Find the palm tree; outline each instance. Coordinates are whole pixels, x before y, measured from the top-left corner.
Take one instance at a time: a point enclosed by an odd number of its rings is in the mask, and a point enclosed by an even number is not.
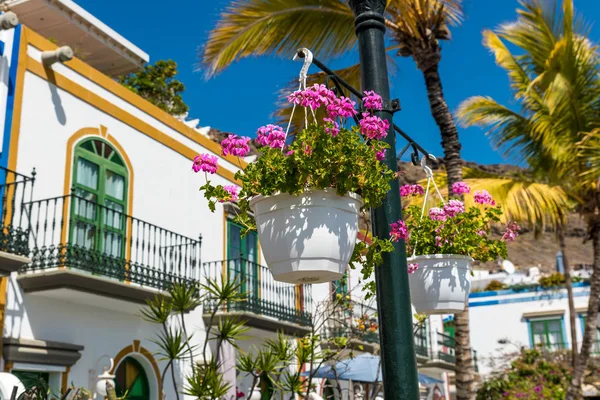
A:
[[[546,8],[538,0],[527,0],[522,3],[523,7],[516,22],[500,26],[495,32],[484,31],[484,43],[495,55],[497,64],[507,71],[515,99],[521,108],[517,112],[486,97],[472,97],[459,106],[459,115],[466,125],[478,125],[488,128],[488,133],[497,146],[505,149],[507,153],[525,160],[535,172],[546,176],[553,182],[562,182],[562,186],[578,199],[577,209],[586,219],[594,250],[594,269],[591,282],[587,321],[580,353],[577,357],[571,383],[568,390],[567,399],[578,399],[581,394],[581,382],[588,363],[596,327],[600,297],[600,189],[597,178],[600,171],[597,134],[593,133],[600,125],[600,70],[597,49],[587,38],[579,18],[575,18],[572,0],[563,0],[562,12]],[[520,50],[520,54],[512,54],[505,42]]]
[[[287,57],[300,47],[307,47],[324,59],[341,55],[353,49],[357,45],[354,30],[354,14],[345,0],[231,0],[230,6],[221,14],[218,24],[211,32],[201,55],[200,67],[210,77],[241,58],[259,55],[283,55]],[[440,130],[449,185],[462,180],[460,146],[457,128],[444,96],[439,71],[441,56],[440,40],[451,39],[449,25],[458,25],[462,18],[462,0],[388,0],[385,22],[389,40],[392,44],[388,49],[392,54],[412,57],[423,74],[428,94],[432,114]],[[474,396],[474,370],[470,344],[468,306],[465,312],[455,315],[456,355],[456,378],[457,400],[470,399]],[[360,69],[356,66],[351,66],[340,71],[352,82],[358,82]]]

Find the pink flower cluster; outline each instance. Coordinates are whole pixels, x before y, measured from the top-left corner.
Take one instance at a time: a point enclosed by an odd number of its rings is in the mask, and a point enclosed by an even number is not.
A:
[[[365,91],[365,95],[362,100],[363,100],[363,104],[366,110],[382,110],[383,106],[382,104],[383,102],[381,96],[377,94],[373,91]]]
[[[447,218],[446,212],[441,208],[434,207],[436,208],[430,208],[429,213],[429,215],[432,220],[441,221],[445,221]]]
[[[464,205],[461,201],[457,200],[451,200],[446,204],[444,205],[443,210],[448,217],[453,217],[457,215],[457,214],[464,213],[465,209]]]
[[[485,190],[479,190],[475,192],[474,197],[474,201],[479,204],[495,206],[496,204],[491,195]]]
[[[403,185],[400,189],[400,195],[403,197],[422,195],[424,194],[424,188],[421,186],[417,184],[412,185],[406,184],[407,185]]]
[[[340,130],[339,125],[337,122],[330,118],[324,118],[323,121],[327,124],[325,129],[327,133],[331,134],[333,136],[331,137],[335,137],[339,134]]]
[[[409,264],[408,265],[408,273],[411,274],[415,273],[418,269],[419,268],[419,264],[417,263],[411,263]]]
[[[217,172],[217,167],[218,157],[214,155],[206,154],[197,155],[194,159],[192,168],[195,173],[202,171],[207,173],[213,174]]]
[[[447,239],[442,239],[442,237],[438,236],[435,237],[436,241],[436,245],[439,247],[441,247],[445,244],[449,243],[451,245],[453,244]]]
[[[458,195],[470,193],[471,189],[470,188],[465,182],[457,182],[452,185],[452,191],[453,193]]]
[[[272,148],[283,148],[285,143],[286,135],[282,128],[275,125],[269,124],[258,129],[257,134],[257,143],[261,146],[269,146]]]
[[[383,120],[377,116],[372,116],[367,113],[363,113],[363,118],[360,122],[360,131],[366,138],[371,139],[382,140],[387,136],[390,126],[389,122],[387,120]]]
[[[335,94],[324,85],[322,84],[316,84],[302,91],[299,90],[288,96],[288,101],[293,104],[311,108],[315,110],[322,106],[327,106],[335,102],[336,98]]]
[[[391,223],[390,226],[391,230],[390,235],[390,237],[392,241],[397,242],[398,240],[407,239],[409,235],[407,226],[405,222],[401,220],[397,221],[399,222]]]
[[[357,114],[355,107],[356,103],[350,99],[342,96],[338,98],[334,98],[334,101],[327,106],[327,111],[329,118],[334,119],[338,117],[347,118],[351,117]]]
[[[514,241],[515,239],[519,234],[520,228],[516,222],[513,221],[506,225],[506,230],[503,235],[502,238],[503,241]]]
[[[227,185],[223,187],[224,190],[229,193],[229,198],[224,200],[220,200],[220,202],[229,201],[233,201],[238,200],[239,196],[239,189],[237,186],[231,185]]]
[[[383,161],[385,158],[387,149],[382,149],[381,151],[377,152],[376,153],[376,159],[379,161]]]
[[[250,152],[250,148],[248,144],[251,139],[248,137],[239,137],[236,135],[231,134],[221,142],[222,150],[222,155],[226,156],[230,154],[237,157],[244,157]]]

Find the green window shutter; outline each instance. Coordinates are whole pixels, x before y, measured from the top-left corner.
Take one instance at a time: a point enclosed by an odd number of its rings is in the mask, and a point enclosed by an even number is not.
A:
[[[78,247],[96,251],[104,255],[120,258],[125,257],[126,221],[128,182],[128,173],[123,160],[110,144],[99,138],[91,138],[79,144],[75,150],[73,181],[74,198],[72,198],[71,211],[70,243]]]
[[[544,347],[553,350],[565,348],[563,326],[563,321],[560,319],[551,319],[549,320],[538,320],[530,321],[531,341],[535,347]]]

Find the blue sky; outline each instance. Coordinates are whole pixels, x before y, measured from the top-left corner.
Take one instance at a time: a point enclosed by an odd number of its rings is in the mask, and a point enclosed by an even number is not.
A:
[[[253,136],[257,128],[271,121],[278,90],[298,74],[300,64],[290,60],[263,57],[241,60],[217,76],[207,81],[201,72],[195,72],[199,47],[204,43],[222,11],[231,0],[178,0],[175,7],[160,0],[74,0],[151,56],[151,61],[171,58],[179,63],[180,79],[186,86],[184,98],[191,109],[190,118],[200,118],[200,124],[241,135]],[[465,0],[466,18],[462,27],[453,29],[453,40],[443,45],[441,72],[445,95],[450,107],[454,111],[462,100],[474,95],[491,96],[501,103],[512,105],[507,78],[481,43],[481,30],[494,27],[503,22],[515,20],[518,0]],[[400,98],[403,110],[395,115],[395,122],[429,151],[438,157],[442,155],[438,128],[431,116],[422,75],[411,59],[397,58],[398,72],[391,77],[393,98]],[[492,148],[483,131],[477,128],[466,129],[459,127],[460,140],[463,145],[462,156],[465,160],[488,164],[506,162],[519,163],[519,160],[506,159]],[[600,21],[600,2],[596,0],[575,0],[576,10],[582,13],[588,22]],[[328,61],[328,65],[338,69],[358,59],[354,51],[341,59]],[[600,28],[592,26],[591,39],[600,42]]]

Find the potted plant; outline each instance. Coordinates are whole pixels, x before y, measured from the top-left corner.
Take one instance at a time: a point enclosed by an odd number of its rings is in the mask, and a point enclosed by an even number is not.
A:
[[[409,259],[409,280],[412,302],[417,312],[425,314],[445,314],[463,311],[470,292],[471,282],[471,263],[475,260],[486,262],[501,257],[505,258],[507,253],[506,242],[514,240],[518,234],[519,226],[513,222],[508,224],[501,238],[493,238],[491,232],[492,224],[499,223],[502,210],[487,191],[481,190],[474,193],[472,206],[466,208],[464,203],[456,198],[449,200],[427,210],[424,206],[413,204],[404,209],[405,220],[397,223],[392,233],[396,237],[406,239],[408,254],[413,254]],[[401,196],[406,197],[417,197],[425,193],[420,185],[406,185],[401,188]],[[471,190],[463,181],[453,184],[452,191],[454,195],[469,195]]]
[[[287,133],[279,126],[267,125],[258,129],[256,143],[259,147],[259,157],[235,175],[242,187],[212,185],[207,176],[217,171],[217,157],[209,154],[198,155],[194,161],[193,171],[206,173],[207,183],[201,188],[213,212],[217,202],[236,201],[239,208],[235,221],[245,227],[245,231],[256,228],[266,262],[276,280],[297,284],[327,282],[342,278],[348,264],[358,262],[371,271],[381,252],[394,250],[388,239],[371,244],[356,245],[360,212],[381,204],[395,175],[383,162],[388,145],[382,141],[388,133],[389,124],[373,113],[382,108],[382,98],[373,92],[367,92],[362,102],[361,120],[357,126],[347,128],[345,122],[358,114],[355,102],[345,97],[338,97],[323,85],[315,85],[290,94],[289,101],[297,108],[304,108],[307,127],[288,140]],[[248,155],[250,138],[231,135],[222,142],[223,155],[242,157]],[[324,118],[316,116],[326,114]]]

